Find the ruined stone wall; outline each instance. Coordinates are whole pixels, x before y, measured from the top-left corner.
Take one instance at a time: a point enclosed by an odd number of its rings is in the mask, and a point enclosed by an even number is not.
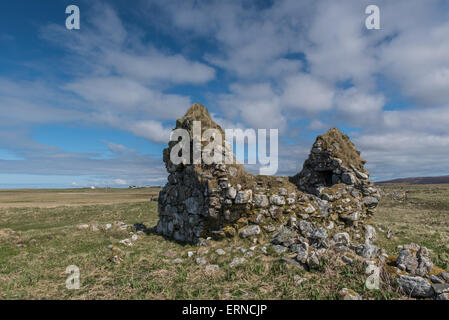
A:
[[[318,136],[305,163],[301,172],[291,178],[291,181],[297,185],[299,189],[305,192],[313,194],[325,201],[333,203],[333,212],[338,215],[340,219],[348,223],[353,223],[357,224],[360,220],[366,219],[373,214],[380,198],[380,193],[374,185],[369,179],[369,172],[363,167],[366,161],[360,157],[360,153],[355,147],[348,137],[335,128],[331,128],[329,131],[322,135]]]
[[[342,134],[338,129],[332,128],[326,134],[319,136],[314,144],[310,155],[299,174],[291,178],[251,175],[239,164],[226,165],[222,164],[186,164],[174,165],[169,158],[171,148],[178,142],[170,142],[168,148],[164,150],[164,161],[169,174],[168,182],[160,193],[158,213],[160,219],[155,230],[159,233],[178,241],[197,242],[203,237],[231,237],[238,234],[242,237],[256,237],[263,233],[275,232],[281,224],[296,225],[297,220],[306,220],[317,225],[322,226],[334,233],[340,230],[352,230],[351,237],[362,240],[360,221],[368,220],[378,202],[379,194],[370,181],[368,172],[364,168],[364,161],[347,136]],[[192,134],[193,121],[201,121],[203,133],[207,128],[217,128],[224,135],[223,131],[211,118],[205,107],[195,103],[187,112],[185,116],[177,120],[176,128],[184,128]]]

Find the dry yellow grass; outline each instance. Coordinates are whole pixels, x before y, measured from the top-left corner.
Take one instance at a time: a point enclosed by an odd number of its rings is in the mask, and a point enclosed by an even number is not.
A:
[[[156,198],[160,188],[138,188],[136,189],[76,189],[50,190],[28,189],[6,190],[0,190],[0,208],[24,208],[29,207],[52,208],[60,206],[73,206],[124,203],[130,203],[146,201],[152,198]]]
[[[101,226],[114,221],[123,221],[129,224],[140,222],[153,227],[157,221],[157,202],[148,201],[149,195],[157,190],[151,189],[134,190],[103,190],[105,194],[97,196],[112,202],[108,204],[90,204],[92,192],[101,193],[102,190],[88,190],[70,196],[59,190],[43,191],[14,192],[14,201],[25,198],[29,199],[30,207],[0,207],[0,265],[0,299],[237,299],[339,299],[338,292],[344,287],[354,290],[368,299],[391,299],[404,298],[391,283],[391,275],[383,273],[381,290],[367,290],[364,286],[365,276],[362,262],[356,262],[354,266],[345,265],[339,257],[327,256],[318,270],[307,272],[281,262],[275,254],[265,255],[256,249],[255,255],[240,266],[230,269],[229,264],[233,258],[245,256],[237,247],[248,248],[254,244],[239,239],[211,242],[208,253],[201,248],[202,253],[209,263],[218,265],[220,269],[215,273],[206,273],[204,266],[198,266],[195,262],[196,255],[191,258],[186,257],[188,251],[198,252],[199,247],[174,243],[154,234],[144,235],[131,247],[121,245],[119,241],[130,236],[127,231],[77,230],[77,224],[95,222]],[[449,266],[448,242],[449,186],[408,187],[412,191],[406,203],[385,199],[381,201],[374,223],[386,230],[392,228],[395,237],[389,240],[379,231],[379,242],[391,254],[397,254],[396,245],[414,241],[424,244],[433,250],[433,257],[438,266],[447,270]],[[66,267],[73,264],[78,265],[81,273],[81,290],[69,290],[65,287]],[[65,202],[60,197],[70,197],[72,207],[38,208],[32,197],[41,197],[41,193],[56,203]],[[107,245],[113,245],[122,259],[122,265],[110,261],[112,252]],[[223,257],[214,252],[218,247],[228,252]],[[298,276],[308,279],[298,286],[296,280]],[[5,204],[8,197],[0,192],[0,197]],[[141,197],[142,202],[134,202],[132,196]],[[183,259],[179,264],[172,263],[175,258]],[[123,203],[115,203],[123,195]]]

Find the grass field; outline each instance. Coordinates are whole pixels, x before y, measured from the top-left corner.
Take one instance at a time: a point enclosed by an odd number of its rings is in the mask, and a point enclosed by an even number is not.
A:
[[[109,189],[85,190],[0,190],[0,299],[339,299],[338,291],[344,287],[352,289],[368,299],[389,299],[404,298],[395,286],[390,285],[388,275],[383,275],[381,290],[367,290],[364,285],[366,277],[361,262],[351,266],[328,256],[318,271],[306,272],[281,262],[274,253],[267,255],[260,252],[261,243],[254,250],[254,256],[246,258],[246,262],[236,267],[229,267],[233,257],[244,257],[254,244],[237,239],[219,242],[211,241],[209,248],[177,244],[154,234],[143,235],[129,247],[118,242],[130,236],[129,232],[114,228],[103,230],[106,224],[121,221],[131,225],[139,221],[153,227],[157,221],[157,202],[148,200],[157,194],[157,188],[126,190]],[[409,191],[407,200],[401,201],[384,198],[378,208],[375,220],[376,226],[385,232],[378,231],[379,245],[387,249],[389,254],[397,254],[396,245],[413,242],[426,245],[432,252],[433,261],[441,268],[449,270],[449,185],[432,186],[385,186],[387,193],[401,188]],[[65,268],[70,265],[75,265],[80,269],[81,286],[79,290],[67,290]],[[212,271],[194,262],[197,257],[204,257],[209,264],[219,265],[219,270]],[[99,231],[77,228],[80,224],[99,225]],[[110,259],[114,254],[121,258],[122,264]],[[393,238],[387,239],[386,232],[389,228],[393,231]],[[219,248],[224,249],[225,255],[219,255],[214,251]],[[189,251],[196,252],[193,257],[186,256]],[[298,285],[298,278],[307,279]]]

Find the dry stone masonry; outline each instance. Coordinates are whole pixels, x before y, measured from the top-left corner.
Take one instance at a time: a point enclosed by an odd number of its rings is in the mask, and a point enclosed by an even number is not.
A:
[[[209,237],[216,239],[239,237],[255,244],[265,244],[260,249],[261,253],[268,254],[266,241],[270,241],[273,253],[281,256],[281,261],[302,269],[309,270],[319,268],[324,256],[339,258],[342,262],[352,265],[355,260],[364,262],[367,267],[378,266],[393,276],[397,284],[406,295],[417,298],[449,299],[449,274],[433,265],[427,248],[414,244],[401,246],[399,256],[389,256],[385,250],[375,246],[376,230],[372,225],[372,218],[380,198],[380,193],[370,180],[368,171],[364,168],[365,161],[348,137],[334,127],[327,132],[318,136],[300,173],[290,178],[248,174],[240,164],[175,164],[170,161],[169,155],[176,142],[170,142],[164,153],[163,159],[169,174],[167,183],[160,192],[158,209],[159,221],[154,230],[161,235],[177,241],[204,244]],[[194,103],[183,117],[177,120],[176,127],[186,129],[192,138],[193,121],[201,121],[202,132],[209,128],[219,129],[224,138],[224,132],[212,119],[204,106]],[[254,252],[247,251],[244,258],[234,258],[229,267],[234,267],[250,259]],[[344,299],[360,299],[357,294],[345,288],[340,292]],[[191,142],[191,151],[194,143],[205,144],[209,141]],[[207,262],[198,258],[197,263],[201,265]],[[216,254],[226,254],[222,250]]]
[[[157,226],[157,232],[167,237],[178,241],[197,242],[204,237],[231,237],[237,234],[244,238],[257,236],[264,232],[273,232],[284,220],[294,227],[302,221],[323,226],[325,230],[351,230],[351,237],[362,241],[364,229],[359,227],[359,221],[369,221],[379,200],[379,193],[370,180],[359,153],[346,135],[342,134],[338,129],[333,128],[326,133],[318,137],[302,170],[299,174],[291,178],[250,175],[240,164],[184,164],[174,165],[170,160],[171,149],[177,142],[170,142],[168,148],[164,150],[164,160],[169,175],[167,184],[159,195],[159,214],[160,220]],[[219,129],[224,138],[224,132],[211,118],[205,107],[195,103],[187,112],[184,117],[177,120],[176,127],[188,130],[192,138],[193,121],[201,121],[202,131],[211,128]]]

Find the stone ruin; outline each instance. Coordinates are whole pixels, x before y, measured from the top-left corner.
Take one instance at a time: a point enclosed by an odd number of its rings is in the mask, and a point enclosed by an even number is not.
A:
[[[216,239],[239,237],[263,244],[268,240],[277,254],[283,255],[282,261],[307,270],[313,269],[320,265],[321,258],[328,253],[335,257],[339,256],[343,262],[350,264],[360,259],[368,266],[377,265],[391,274],[404,293],[412,297],[449,300],[449,273],[434,266],[425,247],[414,244],[402,246],[398,256],[389,256],[385,250],[375,246],[376,230],[372,225],[372,218],[381,194],[370,180],[368,171],[364,168],[365,161],[347,135],[332,127],[327,133],[318,136],[300,173],[292,177],[275,177],[249,174],[240,164],[175,164],[170,161],[169,155],[176,142],[170,142],[163,154],[163,160],[169,173],[168,182],[160,192],[158,202],[159,222],[153,230],[157,233],[180,242],[206,244],[209,237]],[[201,121],[202,134],[208,128],[218,129],[224,138],[224,132],[211,118],[205,107],[194,103],[183,117],[177,120],[176,127],[186,129],[193,138],[192,126],[194,121]],[[357,295],[346,294],[344,298],[359,299]],[[194,143],[208,144],[208,141],[192,141],[190,151]],[[286,257],[285,254],[294,254],[294,258]],[[222,150],[224,156],[226,148],[224,144]]]
[[[360,222],[369,221],[379,200],[379,193],[369,179],[369,175],[364,166],[365,162],[347,136],[343,134],[336,128],[332,128],[326,133],[318,137],[313,146],[309,158],[305,161],[302,172],[291,178],[254,175],[247,173],[243,167],[237,163],[231,165],[219,164],[184,164],[174,165],[169,158],[171,149],[178,141],[171,141],[165,150],[163,159],[169,174],[167,183],[160,193],[158,212],[160,219],[156,229],[158,233],[178,241],[196,243],[202,238],[211,237],[215,238],[232,237],[237,234],[244,236],[258,235],[262,232],[268,233],[283,222],[292,221],[299,218],[314,222],[327,228],[339,230],[351,229],[358,240],[362,237],[359,226]],[[205,107],[199,104],[193,104],[184,117],[177,120],[176,127],[188,130],[192,138],[193,121],[201,121],[202,134],[208,128],[218,129],[224,137],[224,132],[211,118]]]

